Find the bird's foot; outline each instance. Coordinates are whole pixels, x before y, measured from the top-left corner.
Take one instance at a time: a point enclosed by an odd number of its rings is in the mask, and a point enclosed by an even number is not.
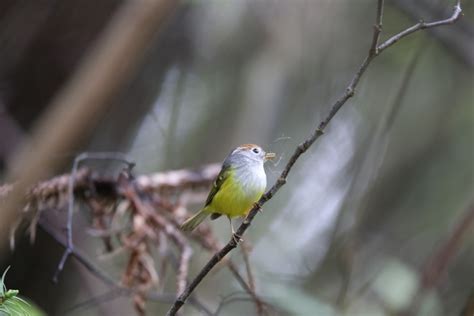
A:
[[[237,244],[241,242],[243,242],[243,240],[240,235],[239,235],[235,232],[232,233],[232,238],[235,243]]]

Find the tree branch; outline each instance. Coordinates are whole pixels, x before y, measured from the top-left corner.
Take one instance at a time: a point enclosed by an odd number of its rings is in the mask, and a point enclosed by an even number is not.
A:
[[[298,159],[323,134],[326,127],[335,115],[346,102],[350,98],[354,96],[356,87],[372,60],[383,51],[394,44],[401,39],[419,30],[453,23],[461,17],[461,10],[460,1],[458,0],[451,17],[447,19],[429,23],[421,22],[397,34],[378,46],[376,50],[373,50],[373,43],[377,43],[380,31],[378,27],[374,28],[373,39],[368,55],[355,74],[345,91],[336,101],[332,106],[328,115],[319,125],[305,141],[298,145],[278,179],[274,184],[260,199],[254,206],[236,232],[237,236],[242,236],[248,228],[262,206],[272,198],[286,182],[287,176]],[[185,290],[176,300],[169,310],[167,315],[171,316],[175,315],[184,304],[186,300],[194,290],[218,262],[237,246],[236,238],[231,238],[229,242],[219,251],[215,253]],[[376,21],[377,25],[381,24],[383,11],[383,1],[379,0],[378,3]]]
[[[35,239],[37,223],[62,245],[65,246],[65,251],[56,271],[53,280],[57,277],[64,265],[66,258],[70,255],[77,257],[78,251],[74,248],[72,236],[72,207],[77,197],[89,206],[95,219],[100,220],[106,205],[100,203],[101,200],[119,200],[126,197],[120,193],[120,185],[115,177],[103,175],[85,166],[79,167],[78,163],[86,159],[113,159],[124,163],[130,167],[131,163],[121,153],[83,153],[77,157],[71,173],[58,176],[39,183],[29,189],[25,198],[26,204],[23,209],[27,214],[35,211],[29,227],[31,241]],[[162,221],[168,221],[177,228],[181,223],[179,218],[184,217],[186,212],[186,205],[190,201],[182,201],[177,204],[166,202],[168,196],[173,196],[177,194],[187,195],[186,199],[204,199],[205,195],[198,192],[209,187],[219,172],[221,166],[217,163],[202,166],[196,169],[187,169],[173,170],[138,176],[134,181],[140,191],[154,202],[153,208],[177,216],[154,218],[162,229],[169,225]],[[58,234],[51,229],[41,214],[52,209],[67,209],[66,240],[60,239]],[[227,260],[226,264],[233,275],[238,282],[254,301],[257,307],[262,310],[269,306],[255,292],[253,288],[243,278],[235,265],[231,260]],[[191,235],[193,239],[210,252],[218,251],[222,246],[213,236],[209,228],[202,226]],[[131,292],[124,292],[125,286],[119,293],[114,286],[115,281],[108,277],[83,256],[77,259],[88,270],[106,283],[112,286],[112,294],[117,295],[136,294]],[[190,255],[184,240],[170,235],[177,243],[179,249],[183,250],[181,258],[181,272],[177,277],[180,283],[178,294],[185,290],[185,272],[187,268],[184,264]],[[104,226],[96,227],[94,223],[93,228],[89,233],[96,237],[105,238],[116,237],[124,231],[124,227],[116,227],[112,222]],[[16,184],[5,184],[0,186],[0,203],[9,196]],[[101,295],[100,298],[94,298],[79,304],[77,308],[90,304],[110,295]],[[174,303],[175,294],[167,302]],[[113,251],[111,246],[107,251]],[[162,198],[152,198],[158,196]]]
[[[457,0],[452,16],[446,19],[432,22],[429,23],[422,21],[403,31],[393,36],[387,40],[381,45],[378,48],[379,52],[380,52],[391,46],[401,39],[419,30],[431,28],[455,23],[461,16],[462,11],[460,3],[460,0]]]
[[[381,32],[382,32],[382,24],[383,14],[384,0],[378,0],[377,7],[376,22],[374,26],[373,38],[372,43],[370,50],[370,54],[376,55],[378,52],[378,44]]]
[[[453,53],[462,62],[471,67],[474,67],[474,43],[472,40],[474,33],[474,24],[468,19],[463,19],[456,23],[455,27],[449,29],[435,28],[429,30],[429,32],[434,39],[445,47],[448,51]],[[412,20],[419,21],[421,16],[426,16],[431,20],[438,19],[442,16],[445,16],[445,10],[440,7],[444,2],[436,2],[428,0],[419,0],[415,1],[411,0],[394,0],[390,2],[411,18]]]

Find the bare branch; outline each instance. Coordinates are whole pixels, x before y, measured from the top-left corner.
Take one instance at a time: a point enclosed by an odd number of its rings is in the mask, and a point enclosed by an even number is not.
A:
[[[174,193],[178,190],[208,188],[217,175],[221,167],[219,163],[214,163],[205,165],[195,170],[185,169],[174,170],[138,176],[135,180],[143,191],[153,193]],[[71,174],[64,174],[38,183],[29,189],[25,197],[26,207],[31,207],[38,200],[45,200],[51,197],[61,195],[67,194],[70,180],[72,176]],[[87,167],[80,167],[76,172],[74,183],[74,188],[75,194],[82,194],[86,191],[91,189],[99,190],[99,188],[110,188],[112,193],[117,181],[113,178],[97,174]],[[6,200],[16,184],[5,184],[0,186],[0,201]]]
[[[382,52],[382,51],[391,46],[397,42],[401,39],[419,30],[431,28],[455,23],[462,15],[462,11],[460,3],[460,0],[458,0],[455,6],[454,5],[454,10],[452,16],[446,19],[432,22],[429,23],[422,21],[416,24],[393,36],[380,45],[378,47],[378,53]]]
[[[243,279],[234,263],[228,259],[227,264],[227,265],[229,269],[232,273],[234,277],[239,283],[244,290],[248,293],[254,302],[257,310],[258,315],[263,315],[265,311],[269,306],[269,304],[265,302],[262,298],[257,295],[254,288],[251,286],[250,282],[248,283]]]
[[[428,23],[420,23],[396,35],[381,45],[379,45],[377,55],[370,52],[352,79],[349,85],[341,96],[332,106],[328,115],[312,133],[309,137],[296,148],[293,154],[276,182],[260,199],[250,211],[246,218],[235,233],[239,236],[242,236],[248,228],[262,206],[273,197],[286,182],[287,176],[298,159],[319,137],[323,135],[325,129],[334,116],[346,102],[350,98],[355,95],[355,89],[359,82],[361,77],[365,72],[372,60],[384,50],[389,47],[402,38],[421,29],[453,23],[460,17],[461,13],[460,1],[458,0],[453,15],[449,18],[445,20]],[[169,310],[167,315],[171,316],[175,315],[184,304],[186,300],[189,296],[216,264],[238,245],[235,240],[239,240],[234,235],[227,244],[219,251],[214,254],[182,294],[176,300]],[[376,15],[378,19],[382,20],[383,2],[379,0],[377,12],[382,11]],[[373,38],[378,39],[379,34],[373,34]],[[374,33],[379,33],[379,29],[374,29]]]
[[[381,32],[382,32],[382,24],[383,14],[384,0],[378,0],[377,8],[376,21],[374,28],[372,43],[369,54],[373,55],[377,55],[378,53],[378,44]]]
[[[249,285],[252,290],[255,291],[255,282],[252,271],[249,258],[249,254],[251,246],[249,245],[247,241],[243,241],[240,245],[241,250],[247,272],[248,282]]]
[[[454,27],[448,29],[444,28],[432,28],[428,30],[431,36],[446,49],[454,54],[462,62],[471,68],[474,67],[474,42],[471,40],[474,35],[474,24],[468,19],[461,19],[456,23]],[[421,16],[428,17],[424,20],[438,20],[440,16],[446,16],[446,10],[441,8],[440,6],[444,5],[444,2],[435,2],[428,0],[419,0],[415,1],[411,0],[393,0],[392,4],[396,6],[412,19],[418,22]]]
[[[248,242],[244,240],[240,245],[241,250],[245,265],[247,274],[249,289],[254,293],[256,292],[255,285],[255,280],[253,274],[252,268],[250,263],[249,254],[251,246]],[[257,315],[263,315],[264,311],[264,307],[262,303],[258,297],[257,297],[256,301],[255,299]]]

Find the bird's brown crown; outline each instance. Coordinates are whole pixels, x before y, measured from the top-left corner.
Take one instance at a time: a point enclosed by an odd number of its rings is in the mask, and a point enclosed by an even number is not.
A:
[[[254,144],[243,144],[239,146],[239,148],[244,149],[250,150],[254,148],[259,147],[258,145]]]

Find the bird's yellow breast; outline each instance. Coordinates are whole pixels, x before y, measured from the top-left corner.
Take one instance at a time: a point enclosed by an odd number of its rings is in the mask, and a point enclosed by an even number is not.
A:
[[[254,204],[262,195],[265,189],[265,186],[258,183],[241,183],[235,175],[235,171],[231,171],[232,174],[226,179],[219,190],[213,198],[210,204],[205,207],[205,211],[212,213],[218,213],[232,217],[245,216]]]

